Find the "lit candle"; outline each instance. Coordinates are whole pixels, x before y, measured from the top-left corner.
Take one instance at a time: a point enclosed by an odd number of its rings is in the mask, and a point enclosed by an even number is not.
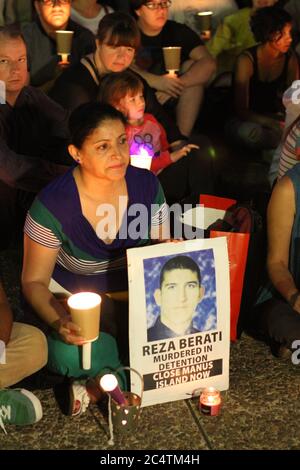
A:
[[[61,30],[57,30],[56,33],[56,40],[57,54],[60,55],[61,59],[62,60],[58,63],[61,65],[69,65],[69,56],[71,53],[72,43],[74,31]]]
[[[140,150],[140,153],[136,155],[131,155],[130,157],[131,161],[131,165],[140,168],[144,168],[150,170],[152,160],[152,156],[148,154],[147,150],[145,148],[141,147],[140,146],[139,152]]]
[[[169,76],[175,76],[176,74],[175,72],[180,70],[181,56],[181,47],[179,46],[173,46],[169,47],[163,47],[163,54],[165,66],[166,71],[168,72]]]
[[[120,405],[126,405],[127,401],[118,384],[117,378],[112,374],[107,374],[103,376],[102,376],[100,380],[100,385],[103,390],[110,395],[113,400]]]
[[[91,343],[97,340],[99,335],[100,315],[100,310],[101,298],[98,294],[90,292],[82,292],[70,296],[68,300],[68,305],[73,322],[81,328],[79,333],[86,341],[82,346],[82,365],[83,369],[87,370],[91,368]]]
[[[220,392],[213,387],[209,387],[204,389],[200,396],[199,405],[201,411],[205,414],[210,416],[214,416],[218,415],[220,410],[221,404],[221,397]]]

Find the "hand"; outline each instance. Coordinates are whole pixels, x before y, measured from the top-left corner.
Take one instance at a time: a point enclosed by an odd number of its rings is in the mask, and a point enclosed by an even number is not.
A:
[[[59,319],[59,325],[57,331],[63,341],[68,344],[78,345],[82,345],[86,342],[84,338],[79,335],[80,329],[81,331],[80,327],[75,324],[67,318],[63,319]]]
[[[211,35],[211,30],[205,30],[200,32],[200,37],[202,40],[203,41],[207,41],[211,39],[212,33]]]
[[[290,297],[288,301],[289,305],[298,313],[300,313],[300,293],[299,291],[295,291]]]
[[[178,78],[176,74],[169,75],[171,74],[165,74],[167,75],[162,75],[157,77],[157,81],[156,86],[157,90],[162,91],[166,93],[172,97],[176,98],[180,96],[184,88],[184,85],[179,77]]]
[[[199,149],[199,146],[194,144],[187,144],[180,149],[173,152],[170,155],[172,161],[175,162],[179,160],[183,157],[190,153],[191,150],[195,149]]]

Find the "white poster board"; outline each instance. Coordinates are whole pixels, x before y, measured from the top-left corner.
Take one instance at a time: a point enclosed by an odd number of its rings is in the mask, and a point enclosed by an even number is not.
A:
[[[230,315],[230,295],[228,258],[226,237],[212,239],[198,239],[174,243],[163,243],[142,248],[127,250],[129,283],[129,326],[130,366],[140,372],[144,380],[144,394],[142,406],[150,405],[188,398],[199,393],[202,388],[212,386],[220,390],[228,390],[229,382]],[[131,391],[140,394],[141,382],[132,374]],[[183,324],[187,326],[185,332],[181,330]],[[187,260],[189,265],[183,265]]]

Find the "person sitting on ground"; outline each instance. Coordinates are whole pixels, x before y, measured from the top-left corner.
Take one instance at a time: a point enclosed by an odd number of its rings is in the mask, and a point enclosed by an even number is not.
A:
[[[163,191],[157,178],[150,172],[129,165],[129,149],[126,136],[124,115],[109,105],[87,102],[72,113],[70,120],[71,143],[68,149],[77,165],[50,184],[40,193],[29,211],[25,225],[24,254],[22,284],[25,297],[37,314],[54,332],[48,336],[49,356],[48,366],[53,372],[77,378],[96,377],[105,369],[118,369],[120,362],[116,342],[116,338],[122,361],[128,362],[128,303],[109,300],[108,295],[116,299],[128,290],[126,259],[126,249],[149,244],[153,240],[169,238],[168,217]],[[100,293],[102,298],[101,307],[100,334],[98,339],[92,343],[92,368],[85,372],[81,366],[78,348],[84,341],[77,326],[71,322],[68,313],[54,297],[48,287],[51,278],[69,292],[87,291]],[[74,383],[72,389],[71,415],[84,411],[89,399],[83,384]],[[139,224],[140,230],[134,228],[136,222],[130,208],[137,204],[145,208],[145,223]],[[108,204],[111,209],[107,215]]]
[[[282,122],[284,118],[284,111],[282,103],[282,94],[298,76],[298,62],[295,54],[289,50],[292,42],[291,31],[291,18],[288,13],[276,6],[258,9],[251,18],[251,28],[256,39],[260,44],[243,52],[238,58],[234,75],[234,101],[236,117],[228,123],[227,128],[230,135],[239,143],[254,149],[273,149],[277,147],[280,141],[282,133]]]
[[[101,2],[101,4],[96,0],[73,0],[71,8],[71,19],[82,26],[88,29],[96,36],[100,20],[107,14],[112,12],[114,10],[112,8],[105,4],[105,2]]]
[[[130,155],[140,155],[142,150],[147,151],[148,155],[152,156],[151,170],[156,174],[160,173],[163,169],[187,155],[194,148],[200,148],[196,145],[192,144],[188,144],[176,151],[169,151],[169,147],[166,134],[163,128],[152,114],[145,113],[145,103],[143,82],[137,75],[130,71],[125,71],[117,74],[109,74],[102,80],[99,93],[99,101],[110,104],[123,113],[127,121],[126,132],[130,150]]]
[[[130,67],[140,43],[140,32],[134,19],[128,14],[120,12],[115,12],[104,16],[100,22],[96,41],[97,45],[96,52],[82,59],[81,63],[66,70],[57,80],[50,96],[63,106],[69,109],[73,109],[80,104],[90,101],[96,101],[100,85],[104,77],[110,72],[121,72]],[[182,159],[175,165],[171,165],[161,173],[160,178],[168,203],[177,202],[193,194],[198,201],[199,193],[214,194],[214,184],[213,163],[211,155],[213,150],[209,141],[203,136],[194,136],[187,142],[182,135],[173,121],[157,101],[152,89],[142,78],[144,87],[145,107],[146,113],[153,114],[165,130],[170,147],[174,152],[189,143],[200,146],[200,150],[193,150],[188,159]]]
[[[58,64],[60,59],[57,54],[56,39],[56,30],[70,30],[74,32],[72,42],[71,52],[69,59],[71,64],[77,63],[85,55],[95,50],[95,44],[93,34],[88,30],[79,25],[70,19],[71,7],[71,0],[34,0],[34,6],[38,17],[32,22],[22,26],[22,32],[24,36],[28,51],[30,72],[30,81],[31,85],[41,87],[46,91],[50,89],[55,79],[59,73]]]
[[[291,168],[286,174],[274,187],[269,204],[268,211],[268,245],[267,266],[269,281],[259,292],[257,304],[251,318],[250,328],[268,341],[274,347],[273,351],[280,355],[292,349],[293,341],[300,339],[300,296],[299,289],[300,281],[299,244],[300,210],[300,163]]]
[[[215,61],[210,55],[199,36],[187,26],[168,19],[168,11],[171,1],[163,1],[131,0],[130,4],[137,18],[137,22],[141,32],[141,47],[138,52],[135,63],[135,70],[145,79],[151,87],[158,91],[157,96],[162,105],[171,98],[179,99],[176,108],[176,122],[182,134],[190,137],[203,100],[205,87],[212,77],[216,68]],[[181,59],[179,76],[166,74],[165,69],[162,48],[166,46],[181,46]]]
[[[44,334],[38,329],[32,326],[13,321],[13,314],[1,282],[0,283],[0,426],[6,434],[5,425],[11,424],[18,425],[28,425],[38,422],[42,417],[42,407],[38,398],[32,393],[24,389],[6,389],[36,372],[46,365],[47,361],[47,343]]]
[[[201,284],[201,276],[199,268],[195,261],[191,257],[179,255],[172,258],[165,263],[161,270],[160,279],[160,288],[155,291],[154,296],[156,303],[160,308],[160,314],[153,325],[147,331],[147,335],[148,341],[153,341],[170,338],[199,332],[193,327],[192,320],[196,312],[196,308],[204,296],[204,288]]]
[[[131,66],[135,54],[140,44],[140,33],[135,21],[129,14],[121,12],[115,12],[110,14],[105,15],[99,24],[96,39],[96,52],[83,58],[79,64],[72,66],[63,72],[61,76],[57,79],[49,95],[53,99],[66,109],[73,110],[81,104],[91,101],[96,101],[99,87],[103,78],[107,73],[124,71]],[[156,100],[154,93],[145,81],[144,83],[146,106],[146,111],[156,116],[163,125],[167,132],[171,143],[180,141],[182,136],[172,121],[163,110]]]
[[[257,10],[264,7],[273,6],[278,0],[252,0],[252,7],[247,7],[240,9],[233,13],[224,17],[222,21],[218,26],[213,36],[206,44],[207,49],[213,57],[217,59],[217,76],[225,72],[233,72],[237,57],[246,49],[255,46],[257,42],[250,27],[250,19],[252,14]]]
[[[13,26],[0,27],[0,80],[5,86],[2,90],[5,95],[1,97],[0,114],[0,188],[1,200],[7,203],[0,205],[0,213],[2,224],[0,236],[0,244],[4,249],[15,237],[18,229],[24,223],[23,212],[28,209],[27,200],[31,203],[34,195],[55,177],[65,172],[72,159],[68,156],[67,143],[69,137],[67,124],[68,116],[67,112],[54,102],[49,99],[43,92],[33,87],[26,86],[28,79],[26,46],[19,30]]]

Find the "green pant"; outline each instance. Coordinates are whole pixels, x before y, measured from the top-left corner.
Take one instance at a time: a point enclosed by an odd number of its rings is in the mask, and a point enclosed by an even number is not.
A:
[[[89,377],[93,377],[107,373],[112,373],[121,366],[119,358],[116,340],[109,334],[101,332],[98,339],[92,343],[91,370],[86,370],[82,369],[81,358],[81,347],[67,344],[61,341],[57,333],[51,333],[48,337],[48,367],[52,372],[69,377],[84,379]],[[121,388],[125,388],[126,382],[124,373],[119,374]]]

